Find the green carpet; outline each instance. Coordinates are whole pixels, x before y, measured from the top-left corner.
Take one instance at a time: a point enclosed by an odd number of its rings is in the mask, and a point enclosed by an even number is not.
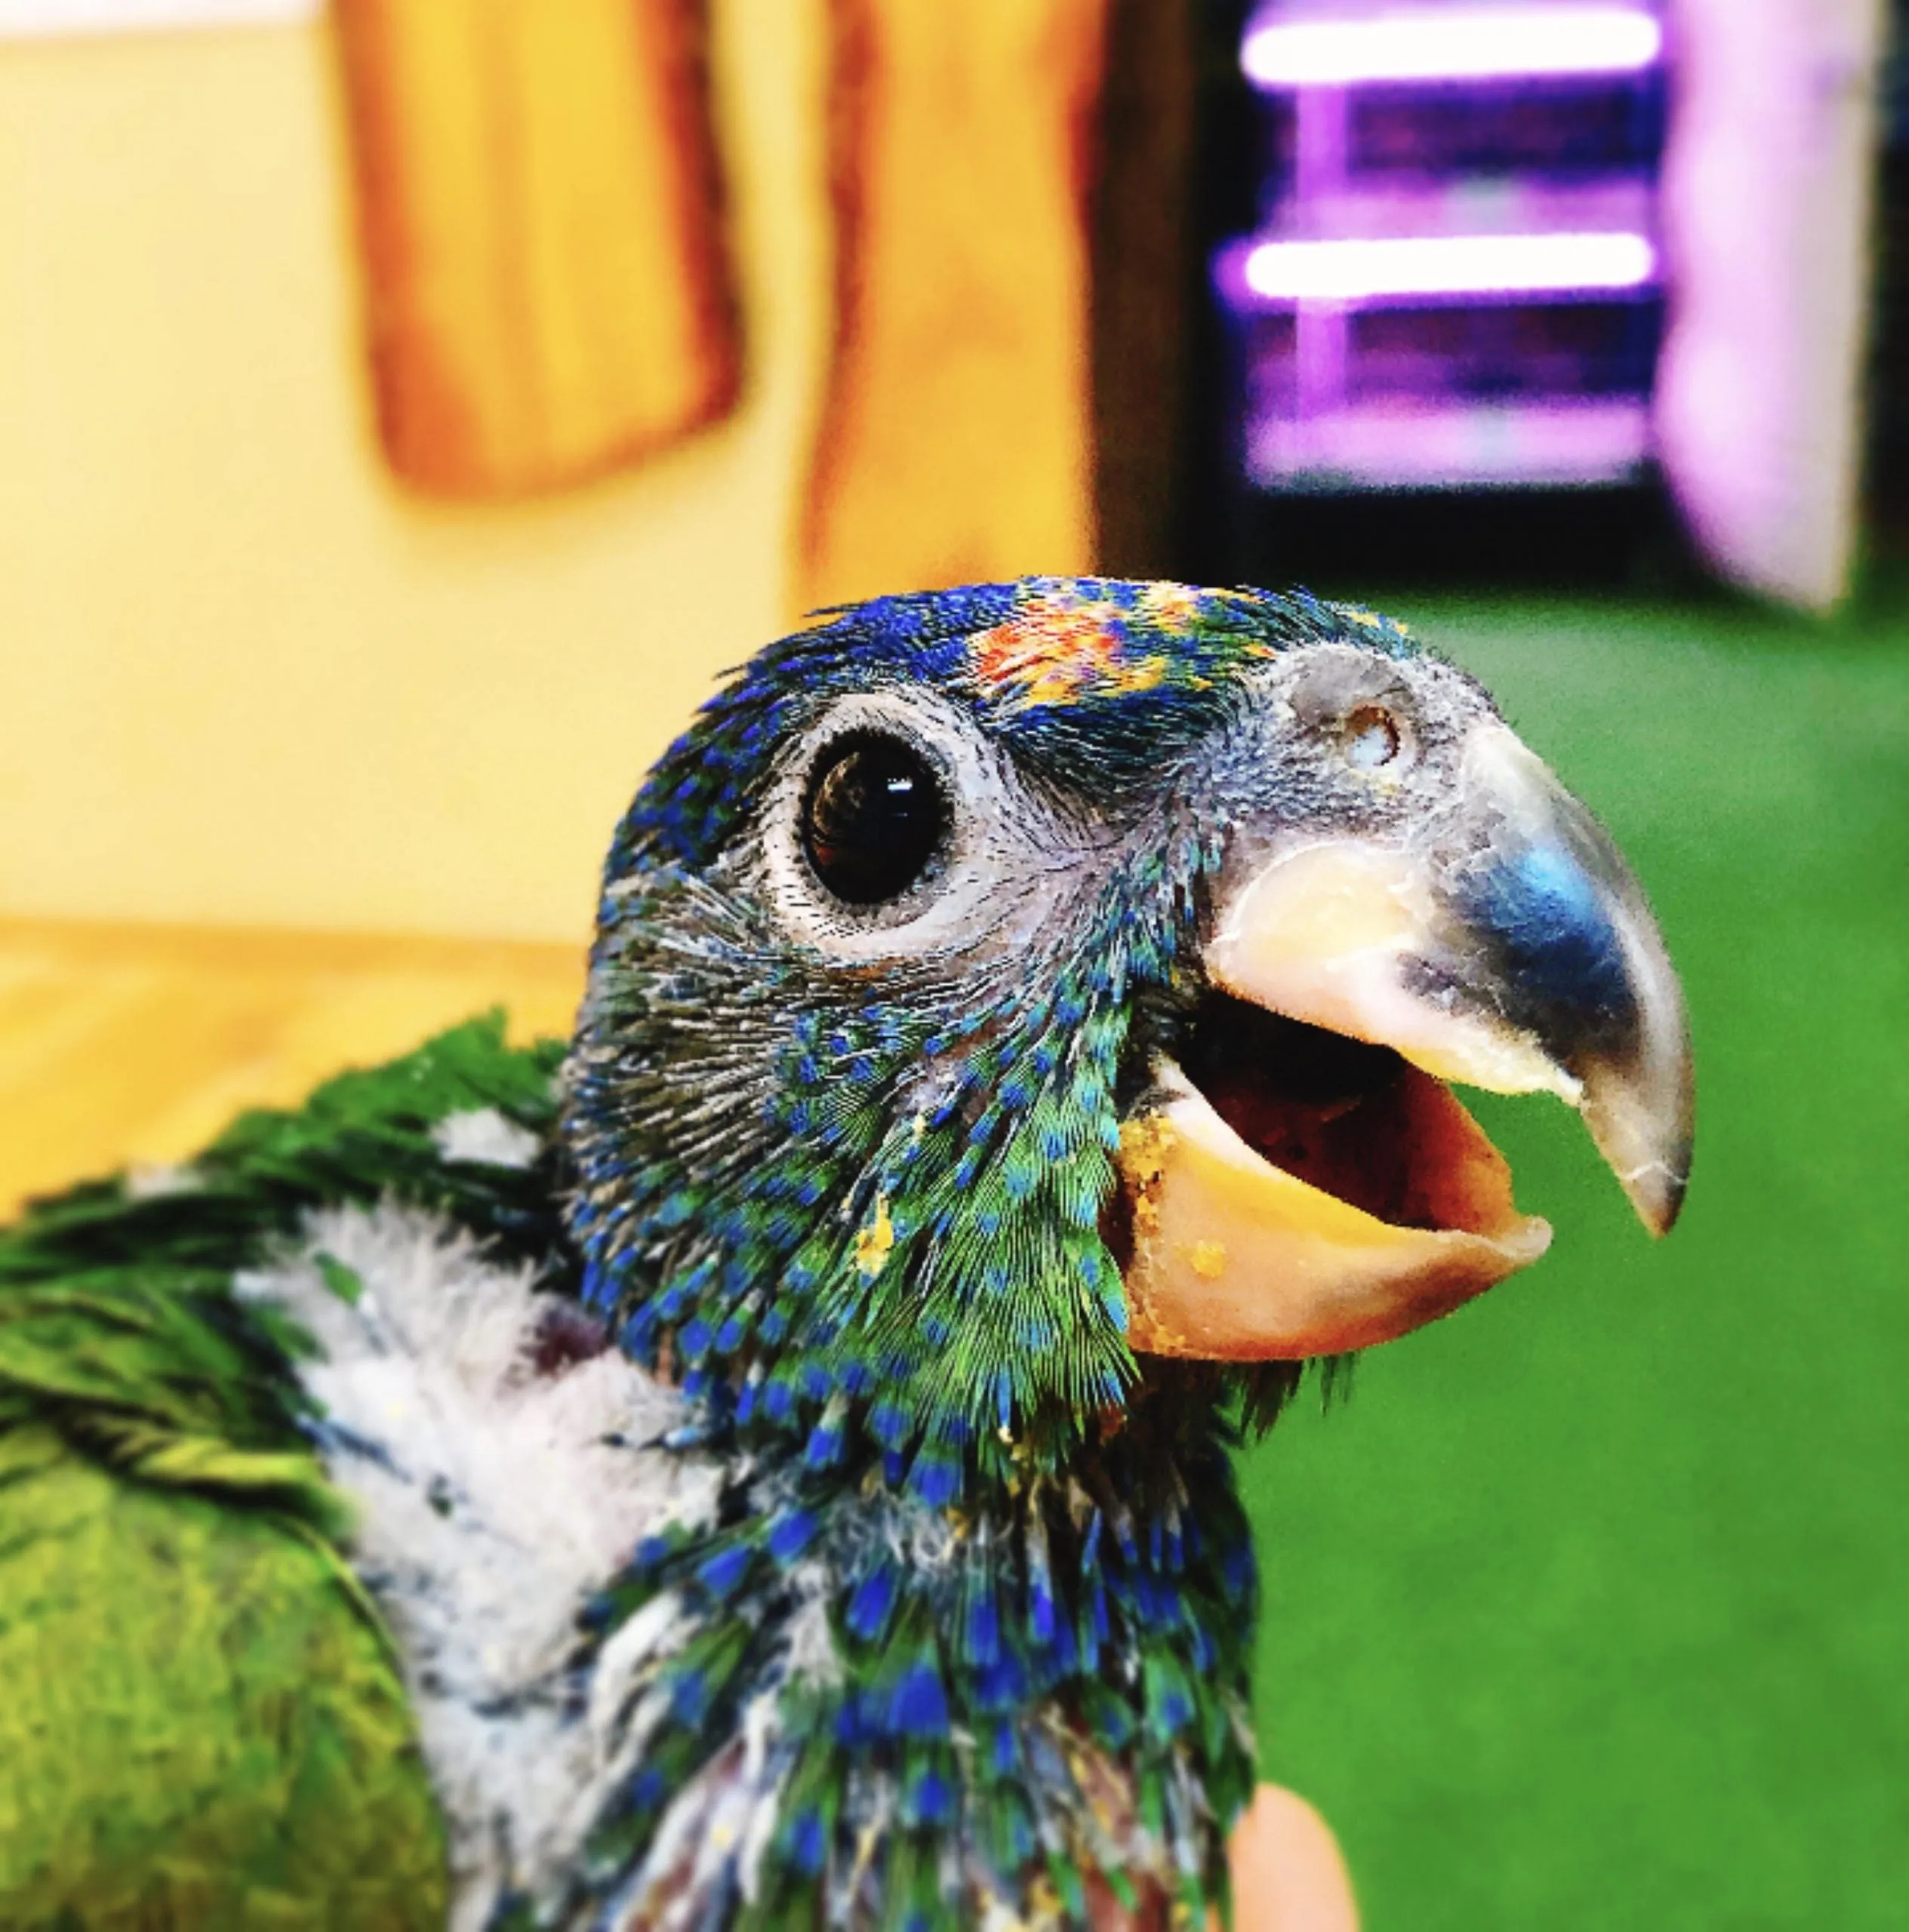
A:
[[[1572,1115],[1547,1100],[1482,1101],[1476,1109],[1514,1164],[1521,1204],[1554,1222],[1551,1257],[1449,1321],[1363,1359],[1349,1401],[1322,1417],[1308,1400],[1249,1459],[1245,1476],[1267,1576],[1258,1687],[1264,1770],[1318,1802],[1345,1843],[1372,1932],[1513,1927],[1849,1928],[1909,1925],[1909,1266],[1901,1226],[1909,1203],[1909,586],[1877,586],[1845,618],[1818,625],[1727,604],[1384,599],[1426,639],[1483,676],[1523,734],[1611,826],[1651,892],[1691,1000],[1699,1074],[1697,1162],[1684,1221],[1661,1247],[1641,1233]]]

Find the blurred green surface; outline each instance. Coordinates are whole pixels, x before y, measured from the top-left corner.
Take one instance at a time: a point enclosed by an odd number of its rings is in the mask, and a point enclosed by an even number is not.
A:
[[[1696,1035],[1699,1103],[1695,1176],[1683,1223],[1661,1247],[1639,1229],[1572,1115],[1548,1100],[1480,1101],[1476,1109],[1513,1162],[1521,1204],[1553,1220],[1557,1238],[1544,1263],[1446,1321],[1362,1360],[1349,1401],[1326,1414],[1304,1398],[1245,1469],[1267,1577],[1258,1685],[1264,1769],[1317,1802],[1346,1844],[1371,1932],[1515,1927],[1861,1927],[1909,1925],[1909,582],[1874,584],[1846,616],[1819,624],[1728,604],[1387,598],[1381,603],[1492,686],[1513,724],[1611,826],[1647,886],[1685,980]]]

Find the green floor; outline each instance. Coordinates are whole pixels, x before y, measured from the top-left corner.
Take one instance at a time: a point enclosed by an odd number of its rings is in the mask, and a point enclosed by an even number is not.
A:
[[[1420,633],[1485,677],[1523,735],[1606,819],[1646,883],[1683,974],[1694,1016],[1700,1091],[1697,1166],[1683,1224],[1659,1247],[1636,1226],[1572,1115],[1541,1099],[1479,1107],[1518,1174],[1521,1204],[1553,1220],[1553,1256],[1450,1321],[1366,1358],[1348,1403],[1322,1417],[1310,1401],[1252,1456],[1245,1475],[1267,1574],[1258,1691],[1265,1770],[1319,1802],[1346,1843],[1371,1930],[1909,1927],[1909,583],[1873,588],[1847,617],[1818,626],[1727,605],[1389,598]]]

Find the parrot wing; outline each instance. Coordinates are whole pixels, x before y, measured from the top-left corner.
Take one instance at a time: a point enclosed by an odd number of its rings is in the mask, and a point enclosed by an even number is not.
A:
[[[98,1183],[38,1206],[0,1238],[0,1892],[8,1925],[402,1927],[442,1925],[447,1906],[444,1833],[389,1634],[348,1562],[349,1512],[326,1479],[314,1440],[325,1426],[291,1372],[308,1340],[272,1309],[235,1295],[234,1277],[269,1257],[316,1207],[392,1197],[432,1205],[517,1258],[557,1253],[549,1173],[446,1152],[445,1122],[476,1118],[540,1143],[552,1120],[556,1048],[509,1049],[497,1016],[456,1029],[391,1066],[340,1077],[294,1112],[245,1115],[189,1167],[153,1180]],[[341,1266],[331,1286],[349,1297],[354,1285]]]

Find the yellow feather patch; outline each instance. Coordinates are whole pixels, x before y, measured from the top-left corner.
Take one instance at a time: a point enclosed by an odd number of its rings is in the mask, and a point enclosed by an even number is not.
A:
[[[894,1244],[895,1235],[885,1197],[877,1195],[873,1220],[857,1233],[854,1247],[857,1268],[865,1279],[872,1280],[879,1275]]]

